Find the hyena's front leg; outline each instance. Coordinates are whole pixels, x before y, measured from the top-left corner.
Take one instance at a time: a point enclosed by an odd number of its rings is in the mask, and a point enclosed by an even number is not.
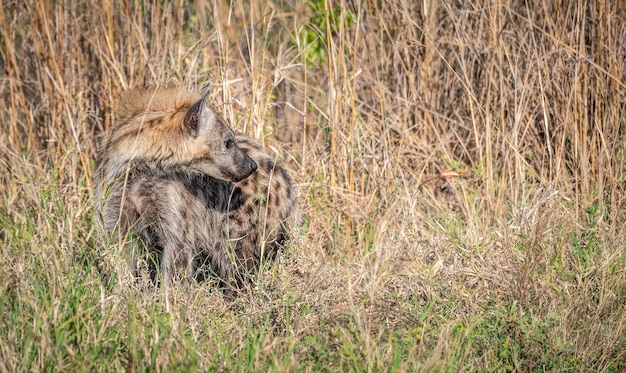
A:
[[[189,230],[189,223],[188,219],[183,212],[183,207],[176,207],[169,210],[166,217],[161,219],[161,236],[159,241],[162,243],[162,256],[161,260],[162,272],[162,284],[165,289],[173,283],[178,283],[191,279],[193,274],[193,263],[195,248],[195,244],[193,240],[193,234]]]
[[[190,280],[193,273],[193,247],[192,245],[174,241],[164,245],[161,262],[162,262],[162,284],[163,288],[167,288],[174,284]]]
[[[192,277],[195,246],[194,236],[191,230],[189,214],[193,204],[187,200],[187,196],[178,185],[170,183],[155,183],[157,188],[152,189],[159,191],[150,195],[150,207],[141,215],[150,217],[152,227],[157,237],[156,242],[160,243],[162,251],[162,256],[160,261],[162,274],[161,283],[164,288],[181,281],[186,281]]]
[[[260,259],[258,248],[258,233],[254,226],[250,221],[251,217],[245,216],[243,217],[237,214],[229,214],[224,228],[223,249],[227,254],[229,258],[228,272],[223,274],[225,280],[228,287],[235,289],[241,289],[256,272]]]

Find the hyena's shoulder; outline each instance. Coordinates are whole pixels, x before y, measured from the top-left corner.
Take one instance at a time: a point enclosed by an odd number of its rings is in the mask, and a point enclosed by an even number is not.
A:
[[[296,203],[294,190],[291,179],[285,169],[279,164],[277,156],[273,156],[263,148],[259,142],[245,135],[238,134],[236,137],[238,146],[252,158],[256,162],[258,167],[256,172],[250,177],[235,184],[235,188],[240,188],[245,194],[258,196],[268,204],[269,215],[277,222],[286,218],[292,213]]]
[[[261,144],[252,138],[241,134],[236,134],[237,145],[252,158],[257,163],[258,169],[258,177],[265,178],[273,177],[278,180],[279,183],[283,183],[291,188],[291,180],[284,168],[280,166],[278,156],[273,156],[263,148]]]

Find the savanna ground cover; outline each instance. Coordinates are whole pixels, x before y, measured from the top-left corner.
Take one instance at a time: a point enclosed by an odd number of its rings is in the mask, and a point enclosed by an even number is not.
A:
[[[626,5],[621,1],[330,1],[186,1],[2,1],[0,16],[0,371],[621,371],[626,369],[626,190]],[[167,296],[110,281],[101,256],[103,241],[94,221],[91,180],[99,135],[111,125],[120,92],[130,87],[180,85],[194,89],[211,80],[215,87],[215,103],[236,130],[252,135],[281,158],[297,186],[300,220],[285,253],[233,302],[209,282],[176,289]]]

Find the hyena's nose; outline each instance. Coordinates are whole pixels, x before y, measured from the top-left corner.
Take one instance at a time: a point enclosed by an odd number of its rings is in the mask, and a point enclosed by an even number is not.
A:
[[[250,174],[254,173],[257,169],[257,163],[253,160],[251,158],[250,167]]]

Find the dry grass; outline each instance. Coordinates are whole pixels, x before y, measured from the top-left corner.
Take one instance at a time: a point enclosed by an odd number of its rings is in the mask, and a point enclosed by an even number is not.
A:
[[[427,1],[259,1],[140,1],[130,5],[120,2],[48,1],[3,1],[0,16],[0,278],[0,371],[79,370],[426,371],[620,371],[626,368],[626,270],[625,209],[626,9],[620,1],[575,2]],[[290,248],[247,295],[229,303],[207,283],[178,290],[167,305],[158,294],[108,287],[99,270],[99,234],[92,226],[91,176],[98,133],[109,126],[120,91],[132,86],[180,84],[195,87],[213,80],[224,115],[235,128],[256,137],[280,153],[298,188],[301,220]]]

